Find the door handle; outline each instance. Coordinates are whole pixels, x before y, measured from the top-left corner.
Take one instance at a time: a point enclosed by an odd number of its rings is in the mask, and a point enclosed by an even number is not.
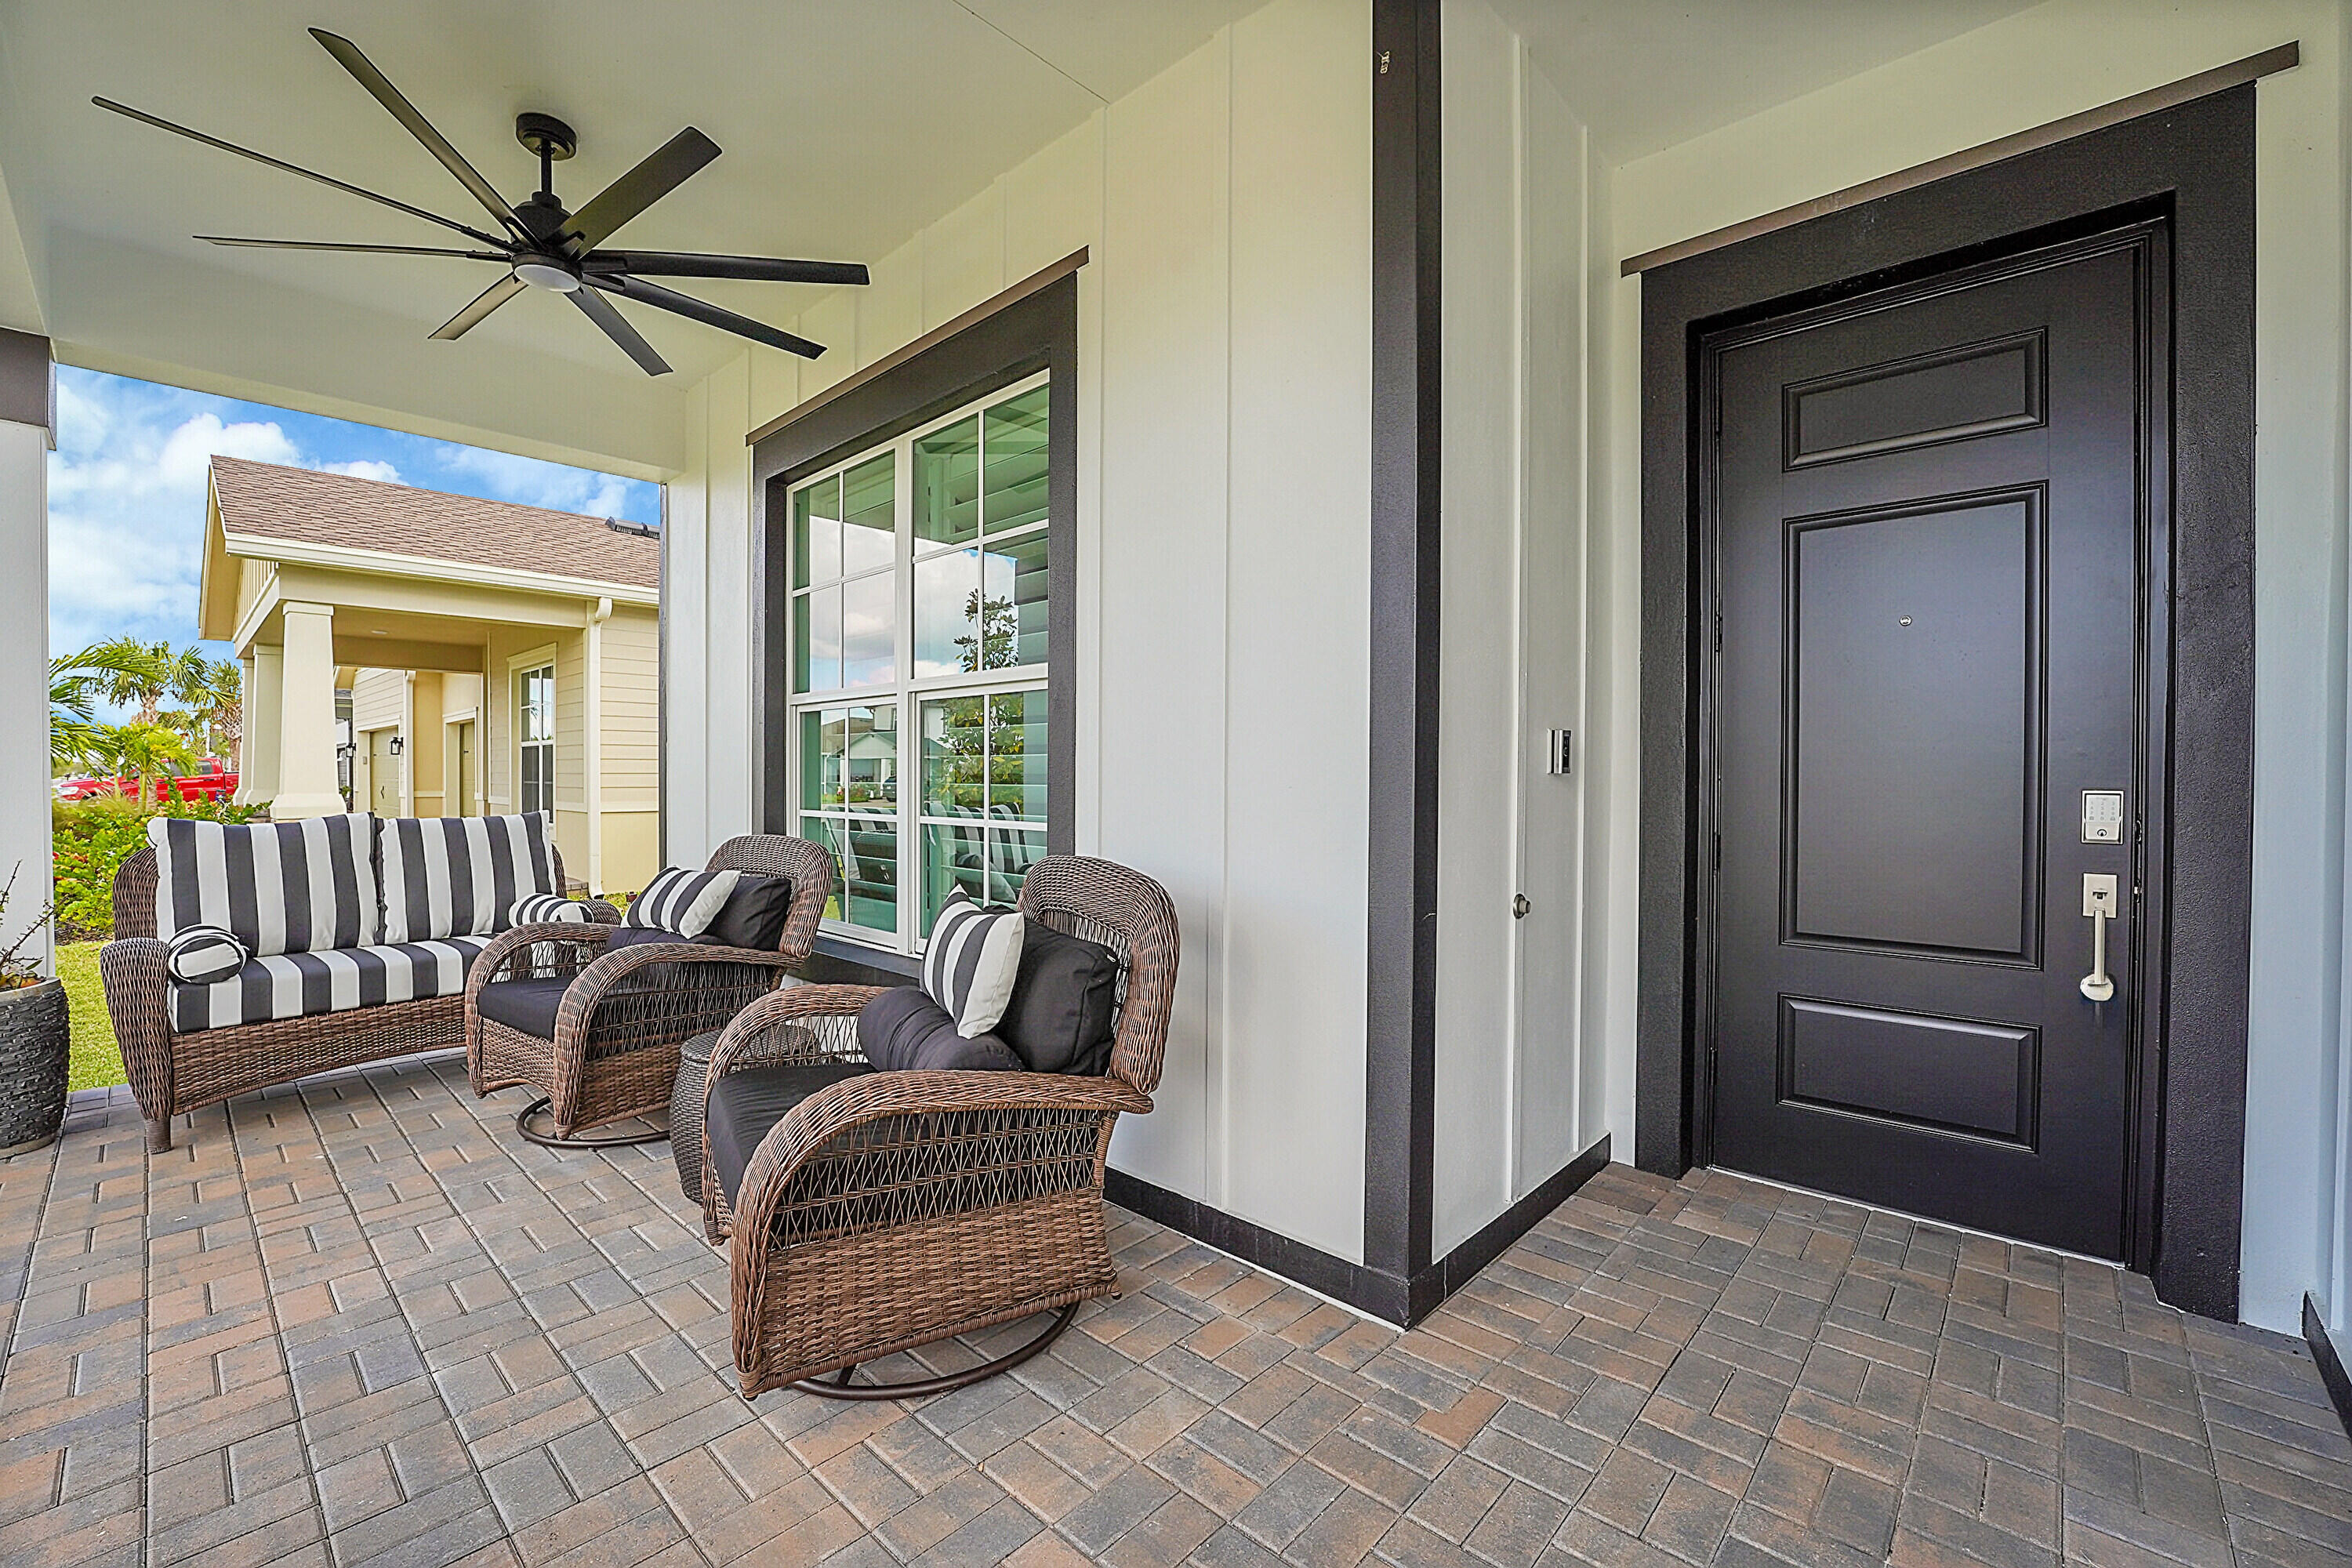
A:
[[[2116,987],[2107,970],[2107,923],[2117,910],[2117,877],[2113,874],[2085,873],[2083,879],[2083,913],[2093,921],[2093,960],[2091,973],[2083,978],[2078,988],[2088,1000],[2103,1003],[2114,997]]]

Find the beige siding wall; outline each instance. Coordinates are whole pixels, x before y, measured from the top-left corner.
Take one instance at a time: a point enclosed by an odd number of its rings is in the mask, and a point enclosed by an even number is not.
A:
[[[658,871],[659,745],[658,618],[653,608],[622,605],[600,627],[602,748],[603,888],[597,890],[637,891]]]
[[[401,722],[404,711],[405,676],[404,670],[363,668],[357,673],[352,689],[352,723],[357,731]]]
[[[367,731],[402,723],[406,685],[404,670],[362,668],[356,673],[352,688],[352,724],[356,747],[354,753],[352,799],[359,810],[373,810],[377,764]],[[397,760],[386,758],[383,765],[397,767]]]
[[[573,629],[553,634],[528,627],[495,630],[491,635],[484,709],[482,768],[490,815],[519,811],[516,785],[516,674],[530,666],[517,660],[545,652],[555,668],[556,699],[555,826],[568,879],[585,880],[589,861],[583,743],[584,633]]]

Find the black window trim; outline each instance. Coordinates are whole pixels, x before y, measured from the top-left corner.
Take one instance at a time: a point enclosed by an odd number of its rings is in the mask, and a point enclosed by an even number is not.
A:
[[[1047,668],[1049,854],[1072,854],[1075,845],[1077,543],[1077,276],[1073,268],[1042,287],[1007,289],[1002,308],[982,312],[894,364],[887,361],[847,390],[817,399],[761,431],[751,444],[754,568],[761,602],[752,631],[760,721],[758,796],[765,832],[796,832],[787,762],[792,693],[786,626],[792,589],[789,566],[790,489],[795,482],[1044,370],[1049,374],[1049,501]],[[837,936],[818,942],[827,978],[903,982],[900,956]]]

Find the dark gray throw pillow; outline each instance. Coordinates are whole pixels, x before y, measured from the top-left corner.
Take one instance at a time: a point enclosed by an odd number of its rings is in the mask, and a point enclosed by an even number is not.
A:
[[[789,879],[779,876],[746,872],[741,874],[707,931],[719,944],[766,952],[778,951],[791,905],[792,887]]]
[[[1100,1073],[1108,1064],[1119,964],[1108,946],[1049,929],[1040,921],[1030,921],[1012,995],[996,1031],[1034,1072]]]
[[[901,987],[887,991],[865,1005],[856,1019],[860,1045],[869,1063],[882,1070],[1021,1070],[1024,1062],[1001,1038],[987,1034],[967,1038],[958,1032],[954,1019],[918,987]]]

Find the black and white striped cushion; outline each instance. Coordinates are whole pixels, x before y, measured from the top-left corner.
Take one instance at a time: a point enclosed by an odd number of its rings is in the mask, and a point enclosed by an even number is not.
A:
[[[922,971],[922,989],[956,1021],[959,1035],[973,1039],[994,1029],[1006,1009],[1018,971],[1024,935],[1024,918],[1016,912],[985,910],[959,889],[943,903],[929,938]]]
[[[378,837],[384,896],[383,941],[393,943],[429,941],[455,935],[495,935],[518,900],[530,894],[556,893],[551,815],[537,813],[496,817],[382,819]]]
[[[181,1033],[332,1013],[381,1004],[460,994],[472,962],[491,939],[485,935],[465,935],[444,940],[257,957],[229,978],[210,984],[169,984],[169,1010],[173,1029]]]
[[[741,875],[733,870],[695,872],[670,867],[659,873],[630,905],[622,921],[624,925],[673,931],[688,938],[698,937],[709,929]]]
[[[362,813],[275,824],[234,825],[177,817],[151,817],[146,833],[157,854],[156,935],[166,942],[189,927],[207,925],[226,929],[256,956],[361,946],[378,941],[378,908],[373,859],[372,815]]]
[[[591,918],[587,902],[551,893],[530,895],[519,900],[509,910],[503,929],[549,922],[590,923]]]
[[[182,929],[168,941],[166,968],[172,979],[187,984],[209,984],[228,978],[241,970],[252,956],[248,947],[223,927],[200,924]]]

